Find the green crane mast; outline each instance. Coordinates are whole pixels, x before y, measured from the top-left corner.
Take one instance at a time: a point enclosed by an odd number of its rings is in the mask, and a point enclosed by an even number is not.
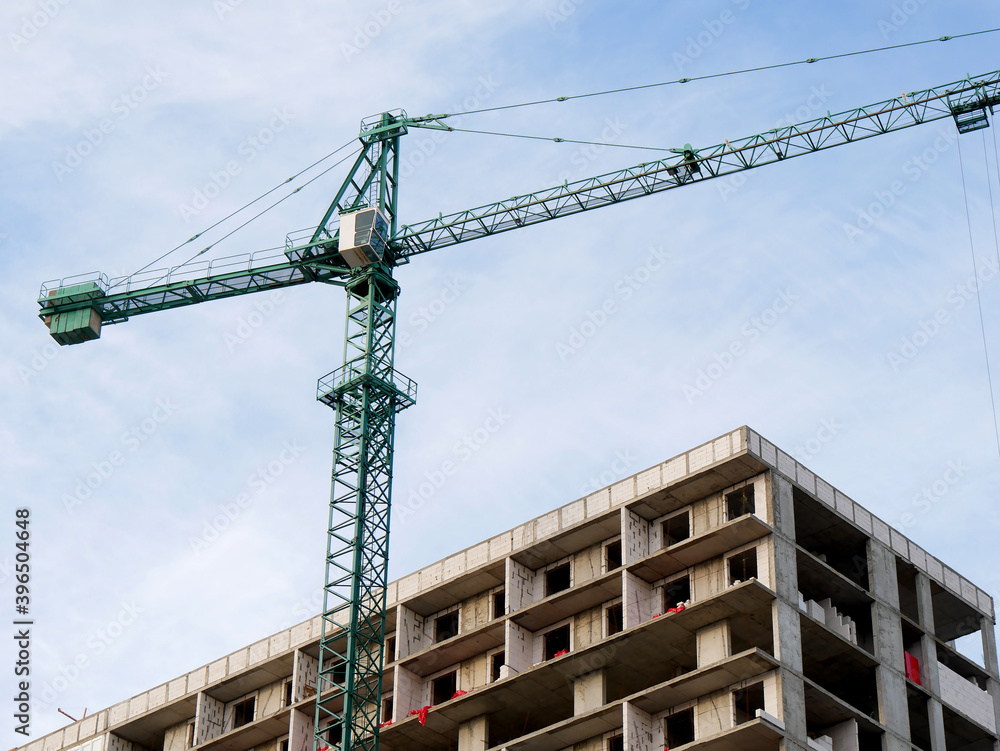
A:
[[[398,110],[362,121],[359,156],[318,226],[297,242],[290,236],[283,251],[268,251],[111,280],[98,273],[43,283],[39,297],[40,315],[59,344],[73,344],[98,338],[103,325],[125,322],[132,316],[255,292],[319,281],[346,288],[348,302],[343,366],[319,380],[317,399],[335,410],[336,425],[315,722],[315,743],[348,751],[377,751],[381,705],[386,583],[395,413],[415,403],[417,384],[394,370],[393,349],[398,285],[392,277],[393,268],[422,253],[683,186],[952,116],[961,134],[989,126],[988,115],[1000,101],[1000,70],[984,75],[707,148],[679,147],[671,157],[410,225],[397,223],[399,139],[412,127],[449,130],[445,115],[410,118]]]

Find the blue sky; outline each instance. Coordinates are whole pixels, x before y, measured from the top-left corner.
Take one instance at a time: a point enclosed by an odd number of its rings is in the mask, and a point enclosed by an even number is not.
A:
[[[76,716],[116,702],[311,615],[319,606],[334,415],[313,401],[316,380],[342,363],[343,291],[316,285],[136,318],[87,345],[57,349],[36,317],[39,283],[86,272],[131,273],[356,136],[362,117],[400,107],[412,114],[457,111],[695,76],[993,28],[997,16],[982,2],[842,2],[837,7],[744,0],[657,2],[396,0],[368,4],[202,0],[123,8],[106,0],[13,0],[0,11],[0,82],[7,96],[0,118],[0,240],[3,353],[0,436],[5,508],[32,508],[34,680],[66,688],[34,712],[35,735],[62,725],[56,706]],[[421,256],[400,270],[398,369],[420,383],[419,404],[398,418],[391,576],[399,576],[742,424],[750,425],[991,593],[1000,592],[994,504],[1000,473],[978,308],[967,282],[979,272],[988,349],[1000,369],[1000,294],[984,152],[993,155],[994,128],[955,139],[953,125],[942,121],[716,181]],[[463,127],[654,147],[707,146],[1000,68],[991,35],[753,74],[461,118]],[[656,158],[656,152],[413,131],[404,138],[400,220],[409,223]],[[317,223],[344,173],[334,172],[211,252],[216,257],[283,245],[285,233]],[[458,470],[419,504],[406,502],[448,462]],[[11,540],[0,554],[6,602],[12,597]],[[968,186],[975,260],[970,249],[958,149]],[[9,747],[23,741],[4,726]]]

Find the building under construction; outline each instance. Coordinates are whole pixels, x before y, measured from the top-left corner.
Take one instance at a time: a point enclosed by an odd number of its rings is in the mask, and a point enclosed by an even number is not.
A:
[[[924,751],[993,751],[999,748],[1000,695],[992,597],[746,426],[446,558],[388,585],[381,747],[387,751],[650,751],[677,748],[720,751],[920,749]],[[321,619],[317,616],[23,746],[25,751],[312,751]],[[981,634],[985,666],[956,651],[956,638]]]

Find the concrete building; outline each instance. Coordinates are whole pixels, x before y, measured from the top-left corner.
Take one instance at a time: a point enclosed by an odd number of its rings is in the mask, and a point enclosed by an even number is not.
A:
[[[647,751],[682,748],[701,751],[921,749],[925,751],[997,750],[1000,702],[992,600],[990,596],[745,426],[389,584],[385,693],[381,747],[387,751]],[[23,751],[249,751],[310,751],[319,635],[318,616],[25,745]],[[986,667],[956,651],[955,638],[981,634]]]

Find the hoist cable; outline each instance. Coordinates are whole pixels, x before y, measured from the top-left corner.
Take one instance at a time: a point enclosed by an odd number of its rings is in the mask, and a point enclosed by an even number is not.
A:
[[[976,265],[976,259],[970,209],[965,174],[961,143],[961,136],[957,141],[961,175],[969,236],[969,244],[975,281],[976,295],[980,321],[987,375],[996,439],[998,453],[1000,457],[1000,424],[998,424],[996,405],[991,373],[980,289],[979,274]]]

